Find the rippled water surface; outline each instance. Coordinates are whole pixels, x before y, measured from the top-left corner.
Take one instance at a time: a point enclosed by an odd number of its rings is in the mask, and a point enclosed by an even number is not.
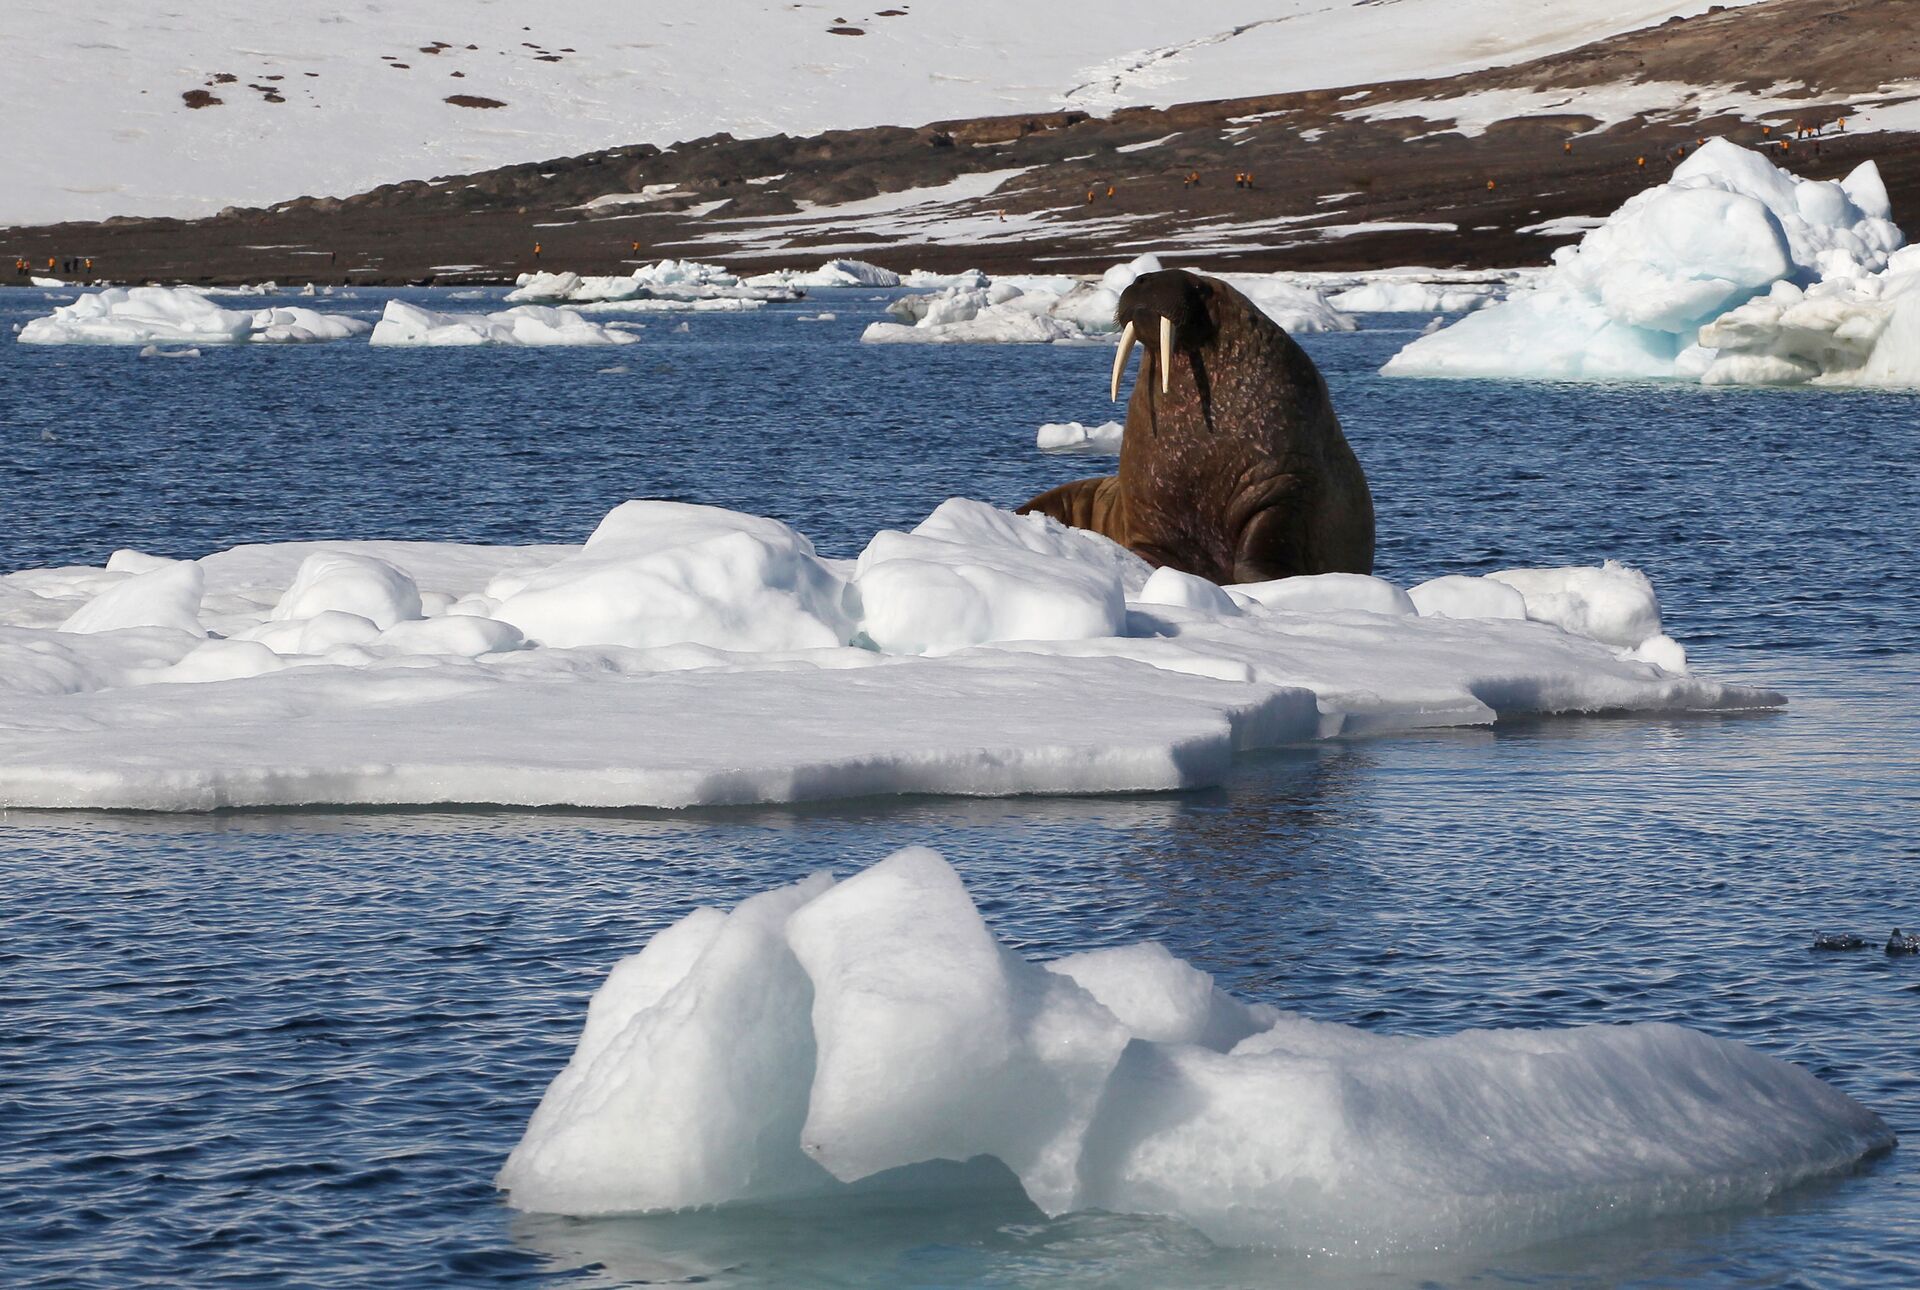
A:
[[[1801,1063],[1873,1107],[1909,1140],[1920,1130],[1920,960],[1807,951],[1813,933],[1920,924],[1920,488],[1920,398],[1905,395],[1387,382],[1372,371],[1410,331],[1306,338],[1374,484],[1383,575],[1405,583],[1442,573],[1620,558],[1647,568],[1698,671],[1785,690],[1786,712],[1713,717],[1553,720],[1313,746],[1247,762],[1223,789],[1185,795],[983,801],[926,799],[703,813],[295,812],[180,817],[0,814],[0,1282],[10,1286],[624,1284],[812,1285],[1920,1284],[1920,1169],[1911,1146],[1760,1209],[1644,1225],[1516,1253],[1377,1268],[1219,1250],[1175,1223],[1095,1213],[1048,1222],[1004,1180],[966,1174],[945,1191],[647,1219],[577,1221],[521,1216],[501,1205],[490,1179],[574,1041],[586,998],[612,961],[697,904],[727,903],[822,866],[846,872],[915,841],[954,858],[999,935],[1033,956],[1157,938],[1251,998],[1381,1030],[1433,1034],[1473,1026],[1676,1020]],[[378,536],[514,542],[578,540],[618,500],[665,495],[782,516],[836,555],[958,493],[1008,503],[1105,462],[1035,454],[1038,421],[1104,419],[1104,348],[861,348],[873,293],[835,293],[835,323],[795,323],[821,303],[652,326],[624,350],[382,352],[347,344],[140,361],[133,350],[0,348],[0,568],[101,560],[119,545],[184,556],[243,541]],[[7,290],[0,322],[51,306]]]

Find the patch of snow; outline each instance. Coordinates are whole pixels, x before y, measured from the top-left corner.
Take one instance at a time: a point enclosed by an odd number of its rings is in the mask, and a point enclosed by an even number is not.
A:
[[[1137,152],[1157,147],[1181,136],[1182,130],[1151,140],[1115,147],[1114,152],[1124,154]]]
[[[1605,217],[1574,216],[1563,216],[1516,229],[1519,233],[1549,236],[1570,236],[1602,226],[1606,222]]]

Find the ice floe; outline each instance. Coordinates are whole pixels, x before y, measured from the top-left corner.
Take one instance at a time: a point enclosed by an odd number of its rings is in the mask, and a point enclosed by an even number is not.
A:
[[[653,500],[623,503],[579,546],[491,547],[419,542],[330,542],[245,546],[180,563],[119,551],[102,567],[28,570],[0,577],[0,805],[185,809],[326,803],[474,803],[684,807],[907,792],[987,794],[1165,790],[1219,782],[1239,752],[1334,735],[1488,723],[1505,714],[1767,707],[1780,696],[1689,676],[1646,578],[1617,565],[1446,577],[1406,591],[1382,579],[1336,574],[1224,588],[1146,563],[1100,536],[954,498],[910,531],[879,532],[853,560],[824,556],[788,524],[716,508]]]
[[[888,308],[899,322],[872,322],[861,338],[869,343],[983,343],[1002,344],[1082,342],[1115,332],[1114,312],[1121,294],[1139,275],[1157,271],[1163,266],[1158,256],[1148,254],[1109,269],[1098,280],[1084,281],[1072,278],[1014,277],[991,280],[975,272],[961,275],[932,293],[902,297]],[[1294,333],[1354,329],[1356,324],[1315,291],[1266,275],[1227,275],[1227,280],[1282,326]]]
[[[578,310],[535,305],[521,305],[488,314],[440,313],[405,301],[389,299],[369,341],[370,345],[399,347],[464,346],[488,344],[540,347],[625,344],[638,340],[631,332],[587,320]]]
[[[580,1039],[497,1178],[516,1208],[576,1215],[652,1212],[817,1193],[936,1160],[998,1159],[1047,1215],[1090,1209],[1174,1216],[1219,1243],[1355,1257],[1515,1246],[1650,1217],[1755,1204],[1894,1143],[1880,1117],[1805,1071],[1742,1045],[1665,1023],[1465,1032],[1432,1038],[1383,1035],[1239,1001],[1159,945],[1142,944],[1033,963],[998,942],[953,869],[934,851],[912,847],[838,883],[826,873],[749,898],[733,910],[697,909],[615,966],[589,1003]]]
[[[229,311],[211,302],[208,289],[189,287],[109,288],[83,294],[71,304],[58,307],[49,315],[29,320],[19,332],[18,341],[30,344],[108,344],[112,345],[290,343],[343,340],[366,334],[372,327],[365,320],[345,315],[323,314],[301,306]]]
[[[1877,168],[1869,160],[1838,181],[1809,180],[1777,169],[1762,155],[1714,138],[1677,166],[1670,180],[1639,193],[1575,245],[1554,252],[1554,266],[1535,286],[1404,347],[1382,370],[1389,375],[1548,378],[1676,377],[1718,383],[1828,381],[1858,384],[1913,382],[1920,366],[1914,343],[1917,321],[1899,319],[1910,297],[1908,261],[1888,267],[1902,240]]]
[[[834,259],[813,270],[781,269],[749,277],[744,281],[749,287],[848,288],[862,287],[893,288],[901,285],[900,275],[883,267],[852,259]]]
[[[629,275],[585,276],[569,271],[519,274],[515,289],[505,297],[507,304],[645,304],[662,311],[685,307],[693,309],[722,299],[761,302],[798,299],[804,292],[787,284],[750,286],[720,265],[668,259],[638,267]]]
[[[1397,281],[1384,276],[1326,297],[1327,303],[1335,309],[1351,313],[1462,313],[1482,308],[1494,302],[1502,292],[1500,287],[1484,284],[1451,285],[1413,280]]]

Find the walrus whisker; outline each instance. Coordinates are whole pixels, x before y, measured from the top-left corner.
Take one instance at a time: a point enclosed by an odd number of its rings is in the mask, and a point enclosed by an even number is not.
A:
[[[1117,402],[1119,385],[1127,359],[1135,341],[1135,325],[1129,321],[1125,326],[1117,347],[1112,369],[1110,385],[1110,402]]]
[[[1162,315],[1160,322],[1160,371],[1161,387],[1163,395],[1168,393],[1170,388],[1170,374],[1173,325],[1169,318]]]

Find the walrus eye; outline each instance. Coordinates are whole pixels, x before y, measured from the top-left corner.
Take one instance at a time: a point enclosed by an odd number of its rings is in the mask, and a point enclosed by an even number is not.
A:
[[[1169,393],[1170,383],[1171,352],[1173,335],[1173,323],[1163,314],[1160,320],[1160,369],[1161,387],[1163,395]]]
[[[1125,326],[1117,347],[1112,369],[1110,385],[1110,402],[1117,402],[1119,385],[1125,364],[1135,341],[1135,325],[1129,321]]]

